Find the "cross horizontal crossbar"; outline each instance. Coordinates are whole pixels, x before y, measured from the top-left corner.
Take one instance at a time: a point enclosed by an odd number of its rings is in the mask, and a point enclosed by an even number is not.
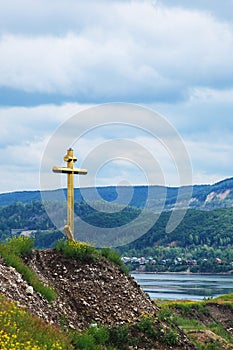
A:
[[[87,170],[85,169],[74,168],[64,167],[53,167],[53,172],[57,173],[61,173],[76,174],[85,175],[87,174]]]

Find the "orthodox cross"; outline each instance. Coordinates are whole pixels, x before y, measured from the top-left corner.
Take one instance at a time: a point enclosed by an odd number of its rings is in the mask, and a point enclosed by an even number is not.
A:
[[[67,175],[67,225],[64,226],[64,231],[68,240],[74,240],[74,174],[85,175],[87,174],[87,170],[84,169],[74,168],[74,164],[77,160],[78,159],[74,156],[74,152],[72,148],[67,149],[67,153],[64,157],[64,161],[67,162],[67,167],[53,167],[53,172],[58,173],[66,173]]]

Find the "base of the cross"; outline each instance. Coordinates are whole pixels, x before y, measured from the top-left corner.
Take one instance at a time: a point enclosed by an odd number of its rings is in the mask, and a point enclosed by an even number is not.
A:
[[[64,228],[64,232],[68,240],[70,240],[74,241],[75,239],[74,240],[74,235],[72,231],[70,226],[69,225],[65,225]]]

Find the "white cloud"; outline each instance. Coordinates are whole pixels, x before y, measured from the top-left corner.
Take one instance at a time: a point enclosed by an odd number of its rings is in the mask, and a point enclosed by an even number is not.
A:
[[[60,96],[85,103],[97,103],[111,101],[128,101],[142,103],[150,103],[153,108],[166,115],[180,133],[192,157],[194,172],[194,182],[214,182],[230,175],[232,167],[232,133],[233,127],[232,108],[233,86],[233,29],[231,17],[217,0],[189,2],[182,0],[136,1],[93,1],[59,0],[55,2],[23,0],[19,2],[10,1],[0,3],[0,88],[16,89],[21,92],[48,94]],[[0,108],[0,162],[8,165],[9,170],[3,169],[0,191],[38,188],[40,159],[43,155],[45,144],[58,126],[79,110],[89,105],[73,104],[37,106],[33,108],[21,107]],[[165,175],[165,181],[169,184],[179,184],[172,165],[164,151],[153,145],[146,135],[139,135],[131,130],[123,128],[117,133],[142,144],[155,155]],[[98,180],[102,185],[116,183],[125,177],[131,180],[140,181],[131,168],[125,164],[122,168],[116,161],[113,167],[104,167]],[[107,139],[115,138],[115,129],[108,128],[102,133],[96,129],[94,133],[79,140],[80,162],[88,152]],[[63,135],[61,144],[53,150],[59,153],[54,158],[54,162],[62,163],[63,149],[70,143],[70,137]],[[140,153],[136,153],[132,146],[128,148],[128,159],[140,160]],[[157,172],[150,167],[150,163],[145,157],[144,161],[152,176],[157,179]],[[80,130],[84,130],[87,120],[79,120]],[[115,148],[110,145],[106,153],[110,157]],[[101,158],[97,157],[93,165],[101,164]],[[226,8],[230,9],[233,3],[229,0]],[[25,153],[30,159],[25,162]],[[114,170],[120,172],[114,176]]]
[[[65,104],[60,106],[52,105],[44,105],[33,107],[0,107],[0,114],[1,125],[0,132],[0,148],[4,148],[4,146],[13,145],[18,145],[29,142],[40,141],[46,137],[50,136],[61,123],[81,110],[87,109],[88,105],[69,104]]]
[[[72,142],[78,159],[77,166],[86,167],[89,171],[89,176],[80,179],[81,186],[88,186],[93,185],[93,176],[98,185],[105,185],[116,184],[123,180],[137,184],[142,183],[143,171],[147,179],[144,183],[175,185],[180,185],[179,173],[176,168],[176,163],[181,161],[179,151],[172,149],[175,159],[173,159],[168,149],[155,138],[150,136],[142,130],[122,126],[116,127],[101,127],[94,129],[80,138],[75,137],[88,126],[88,121],[83,118],[76,119],[76,125],[74,130],[70,130],[70,134],[60,133],[59,144],[54,145],[53,152],[46,165],[50,174],[48,180],[50,188],[65,186],[65,179],[63,175],[62,183],[60,178],[51,173],[52,166],[64,164],[63,159],[66,149]],[[44,155],[47,143],[55,130],[84,106],[70,105],[55,106],[51,105],[31,108],[9,108],[0,110],[0,117],[3,126],[0,131],[0,138],[5,139],[0,150],[0,158],[1,164],[8,164],[1,172],[2,180],[0,186],[0,192],[40,188],[39,180],[41,159]],[[207,134],[203,131],[193,129],[192,135],[183,134],[184,144],[191,157],[194,174],[194,182],[213,182],[231,176],[232,168],[232,134],[231,129],[224,133],[219,129],[216,135],[216,127],[210,128]],[[122,138],[125,142],[121,143],[116,139]],[[162,132],[162,138],[167,136]],[[173,145],[170,139],[168,145]],[[8,135],[4,132],[8,128]],[[90,116],[94,111],[90,110]],[[92,155],[88,156],[91,151]]]
[[[27,33],[21,34],[2,34],[0,44],[1,55],[0,60],[0,86],[21,89],[28,92],[58,93],[69,96],[76,96],[78,101],[87,101],[132,100],[137,101],[160,100],[173,100],[188,95],[190,87],[197,86],[227,87],[232,85],[233,34],[232,27],[226,23],[218,21],[209,14],[180,8],[166,8],[160,5],[155,9],[151,3],[140,1],[133,2],[102,2],[100,8],[93,2],[88,2],[89,6],[81,6],[82,12],[77,13],[77,23],[82,16],[82,26],[81,30],[75,27],[58,35],[54,34],[52,29],[47,35],[40,33],[33,36]],[[65,11],[65,16],[74,16],[69,12]],[[61,2],[58,7],[65,5]]]
[[[232,104],[233,98],[233,88],[225,90],[214,89],[206,88],[193,88],[193,89],[190,94],[190,101],[193,103],[204,103],[213,104],[215,105],[221,103],[228,104],[228,103]]]
[[[233,161],[232,159],[233,147],[230,141],[231,136],[230,132],[226,135],[222,135],[221,139],[216,138],[214,133],[212,133],[206,137],[205,142],[203,139],[197,140],[199,139],[186,141],[186,145],[189,152],[191,156],[193,167],[194,179],[194,183],[209,183],[218,181],[228,177],[232,177]]]

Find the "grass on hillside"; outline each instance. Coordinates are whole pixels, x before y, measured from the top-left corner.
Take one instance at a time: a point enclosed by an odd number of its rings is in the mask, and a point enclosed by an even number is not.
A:
[[[7,301],[3,296],[0,296],[0,350],[6,350],[10,349],[19,350],[68,350],[75,349],[70,345],[70,335],[63,333],[57,328],[50,326],[40,319],[32,316],[23,308],[16,305],[12,302]]]
[[[22,257],[30,254],[34,246],[34,240],[31,238],[21,236],[17,237],[15,236],[4,244],[0,244],[0,256],[4,259],[8,266],[14,267],[33,288],[50,302],[54,300],[57,296],[56,292],[50,287],[41,282],[36,275],[23,261]],[[120,257],[117,252],[109,248],[103,248],[99,250],[88,244],[82,242],[72,241],[62,239],[57,242],[55,249],[63,253],[68,258],[73,258],[85,262],[92,262],[96,260],[101,256],[106,258],[119,267],[122,272],[126,273],[129,271],[122,262]]]
[[[9,240],[4,244],[0,244],[0,255],[5,261],[8,266],[14,267],[33,288],[50,302],[56,298],[57,296],[56,292],[50,287],[46,286],[40,281],[36,275],[22,260],[22,256],[28,255],[32,251],[33,245],[33,240],[30,238],[21,236],[19,237],[15,237]]]
[[[209,316],[209,312],[207,307],[209,303],[223,304],[227,304],[233,307],[233,293],[228,295],[223,295],[219,297],[214,299],[210,299],[202,301],[196,301],[182,300],[178,301],[158,300],[155,301],[157,305],[161,308],[157,318],[161,321],[165,320],[170,323],[174,323],[178,325],[191,339],[196,345],[198,350],[219,350],[222,346],[219,339],[221,339],[230,346],[225,349],[232,349],[233,345],[233,338],[230,333],[226,331],[221,323]],[[192,334],[204,333],[209,331],[213,332],[216,336],[217,339],[209,341],[209,344],[205,345],[198,342]],[[208,322],[205,320],[209,319]]]
[[[233,308],[233,293],[229,293],[231,294],[222,295],[218,297],[212,299],[212,301],[213,301],[220,304],[225,303],[232,305]]]
[[[92,262],[97,260],[101,256],[109,260],[119,268],[123,273],[128,273],[128,269],[121,260],[120,255],[114,250],[110,248],[106,247],[98,250],[89,244],[82,242],[62,239],[57,242],[55,248],[56,250],[63,253],[67,258],[73,258],[80,261],[87,262]]]
[[[133,324],[127,324],[110,327],[93,324],[84,332],[63,330],[45,323],[45,321],[31,315],[25,309],[14,303],[6,300],[4,296],[0,296],[0,350],[7,350],[76,350],[80,349],[91,350],[127,350],[139,345],[140,348],[150,348],[156,345],[175,346],[178,342],[178,335],[171,329],[164,328],[153,316],[143,315],[140,321]]]
[[[34,240],[31,238],[21,236],[17,237],[16,236],[4,243],[0,244],[0,256],[4,259],[8,266],[14,267],[33,288],[50,302],[54,300],[57,296],[56,292],[50,287],[41,282],[36,275],[23,261],[22,257],[30,254],[34,246]],[[96,260],[101,256],[106,258],[119,267],[122,272],[126,273],[129,271],[122,262],[118,253],[109,248],[103,248],[99,250],[88,244],[82,242],[72,241],[62,239],[57,242],[55,249],[63,253],[68,258],[73,258],[85,262],[92,262]]]
[[[208,318],[208,303],[226,304],[233,307],[233,293],[213,299],[205,300],[201,302],[191,301],[155,301],[162,308],[156,318],[145,316],[135,324],[110,327],[95,325],[83,332],[72,331],[64,333],[59,328],[51,327],[41,320],[30,316],[25,309],[7,301],[0,295],[0,349],[5,350],[9,349],[20,350],[74,350],[78,349],[99,350],[106,349],[110,350],[119,349],[128,349],[133,346],[140,344],[141,338],[146,338],[151,346],[157,343],[170,346],[176,346],[179,337],[174,330],[174,325],[179,326],[196,344],[198,350],[219,350],[221,346],[220,339],[233,346],[233,338],[217,320],[205,323],[202,318]],[[56,295],[54,291],[39,281],[33,272],[23,261],[22,257],[31,253],[33,246],[33,240],[25,237],[15,237],[4,244],[0,244],[0,254],[8,265],[12,266],[40,293],[51,301]],[[124,268],[119,255],[114,250],[107,248],[99,250],[85,243],[65,240],[60,240],[55,248],[67,257],[86,262],[92,262],[98,260],[101,256],[112,261],[122,269]],[[218,337],[207,345],[199,342],[192,334],[204,333],[209,330]],[[164,320],[170,324],[170,329],[161,329]]]

